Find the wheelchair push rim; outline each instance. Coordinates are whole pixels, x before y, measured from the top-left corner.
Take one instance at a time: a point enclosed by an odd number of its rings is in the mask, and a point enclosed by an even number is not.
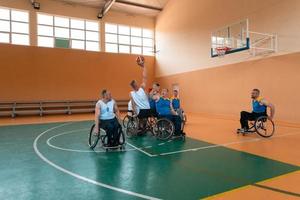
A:
[[[274,134],[275,130],[275,126],[273,121],[267,118],[269,117],[266,116],[262,116],[258,118],[257,118],[254,125],[255,126],[255,130],[257,133],[259,135],[266,138],[270,137]]]
[[[170,121],[170,120],[162,118],[164,119],[159,119],[156,123],[156,125],[154,129],[155,136],[159,139],[162,140],[166,140],[170,138],[173,134],[175,130],[174,124]]]
[[[121,146],[125,144],[125,138],[123,130],[121,126],[121,124],[118,131],[119,142],[118,140],[119,144],[120,146],[121,144]]]
[[[128,115],[127,115],[123,118],[122,123],[123,127],[126,128],[127,128],[127,125],[130,120],[132,117]]]
[[[89,147],[92,149],[94,149],[96,146],[100,138],[100,130],[98,134],[94,134],[96,133],[95,128],[95,124],[93,124],[90,130],[88,142]]]
[[[127,124],[126,129],[126,136],[129,138],[136,136],[138,131],[138,119],[134,118],[130,118]]]

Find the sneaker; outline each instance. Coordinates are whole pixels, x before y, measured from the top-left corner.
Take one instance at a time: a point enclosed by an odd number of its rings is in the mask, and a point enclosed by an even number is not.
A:
[[[248,129],[242,128],[241,129],[237,129],[238,133],[250,133],[252,132]]]

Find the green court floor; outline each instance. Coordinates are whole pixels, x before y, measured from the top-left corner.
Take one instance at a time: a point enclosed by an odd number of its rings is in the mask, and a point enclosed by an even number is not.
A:
[[[178,139],[164,142],[157,140],[150,135],[128,140],[125,151],[104,152],[101,148],[95,148],[96,152],[91,151],[87,146],[88,130],[93,122],[85,121],[83,122],[42,124],[32,125],[4,126],[0,128],[0,199],[13,200],[18,199],[90,199],[173,199],[199,199],[247,185],[298,170],[299,167],[251,154],[238,151],[201,141],[188,138],[184,141]]]

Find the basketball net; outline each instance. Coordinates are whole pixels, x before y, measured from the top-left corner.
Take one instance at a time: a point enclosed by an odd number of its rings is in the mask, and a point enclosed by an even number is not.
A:
[[[218,57],[221,58],[225,56],[226,52],[230,50],[230,48],[225,46],[223,47],[217,47],[216,50]]]

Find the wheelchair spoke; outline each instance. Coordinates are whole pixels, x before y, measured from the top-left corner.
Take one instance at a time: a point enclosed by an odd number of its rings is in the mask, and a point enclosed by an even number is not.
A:
[[[274,134],[275,130],[274,122],[268,119],[267,116],[264,116],[260,117],[256,120],[254,125],[255,127],[256,132],[261,136],[264,137],[270,137]]]

